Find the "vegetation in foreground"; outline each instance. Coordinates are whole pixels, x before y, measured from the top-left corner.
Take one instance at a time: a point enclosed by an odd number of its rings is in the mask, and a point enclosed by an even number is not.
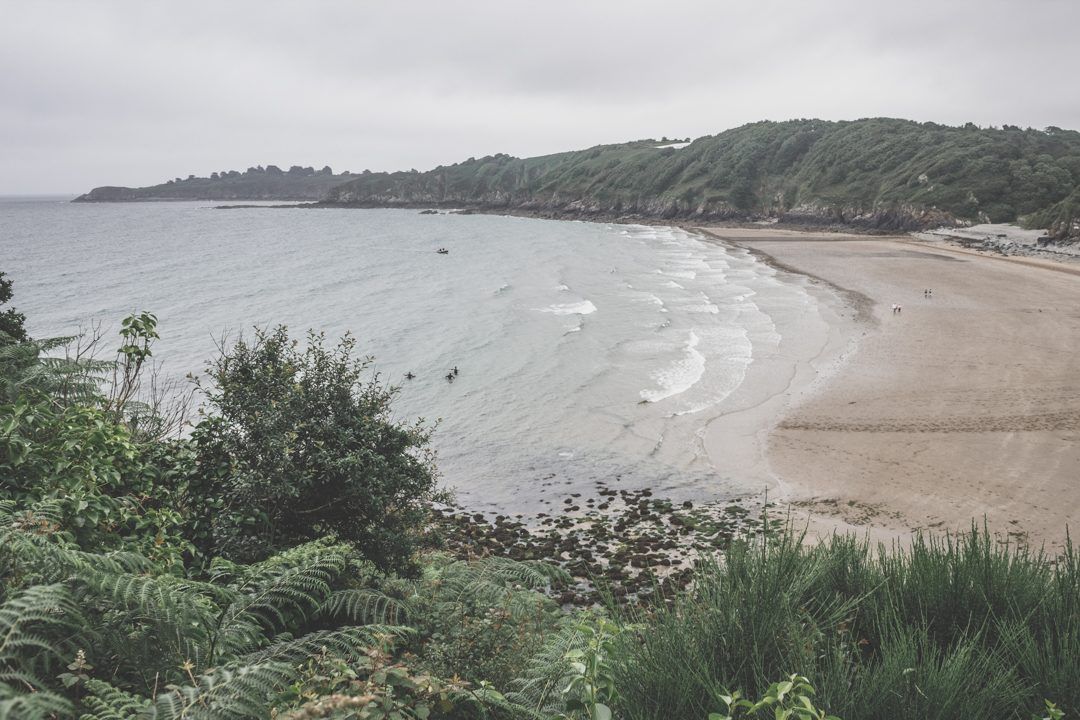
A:
[[[567,576],[553,565],[492,555],[466,560],[423,549],[424,504],[439,496],[426,427],[396,422],[389,413],[393,395],[370,376],[348,340],[332,348],[316,335],[301,347],[278,329],[227,349],[209,370],[209,406],[188,438],[177,437],[174,413],[144,394],[141,379],[157,335],[156,319],[146,312],[124,321],[116,361],[98,362],[77,348],[60,358],[61,342],[27,339],[20,314],[0,307],[0,707],[0,718],[559,718],[581,720],[612,718],[1059,718],[1080,708],[1080,563],[1071,547],[1055,559],[997,544],[984,530],[956,539],[924,539],[891,554],[846,536],[811,549],[784,533],[731,544],[720,559],[700,566],[692,589],[669,599],[580,610],[561,608],[549,598]],[[0,276],[0,305],[11,299],[10,283]]]

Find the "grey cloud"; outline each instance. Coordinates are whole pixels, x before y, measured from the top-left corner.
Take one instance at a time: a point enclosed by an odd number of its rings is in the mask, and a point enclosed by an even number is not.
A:
[[[531,155],[645,136],[708,135],[748,121],[813,116],[836,119],[886,115],[938,122],[1080,127],[1080,104],[1070,89],[1077,70],[1071,34],[1080,20],[1080,6],[1070,0],[978,0],[890,2],[847,0],[745,2],[674,0],[660,4],[632,0],[395,2],[238,0],[176,4],[104,0],[92,3],[48,1],[8,5],[0,29],[0,193],[80,191],[105,183],[141,185],[180,175],[269,163],[381,169],[427,167],[494,152]]]

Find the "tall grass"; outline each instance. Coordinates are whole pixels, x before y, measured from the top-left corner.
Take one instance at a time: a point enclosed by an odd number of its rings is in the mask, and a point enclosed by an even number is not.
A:
[[[620,716],[635,719],[701,719],[720,708],[716,695],[726,687],[756,697],[773,682],[795,672],[808,676],[816,687],[818,704],[846,720],[874,719],[1017,718],[1028,720],[1050,698],[1071,715],[1080,712],[1080,563],[1070,541],[1062,555],[1055,558],[997,542],[983,529],[957,537],[917,537],[910,547],[886,549],[846,535],[806,548],[799,536],[790,534],[736,547],[719,562],[702,567],[693,591],[676,599],[672,606],[623,618],[643,628],[620,645],[613,660],[622,697]]]

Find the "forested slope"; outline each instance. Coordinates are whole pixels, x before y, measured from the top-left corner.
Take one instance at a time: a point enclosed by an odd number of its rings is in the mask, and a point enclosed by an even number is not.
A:
[[[1056,128],[1045,129],[956,127],[894,119],[868,119],[846,122],[807,120],[756,123],[697,139],[682,149],[650,140],[594,147],[586,150],[525,159],[500,154],[421,172],[366,173],[329,191],[327,203],[378,206],[439,205],[529,211],[560,216],[733,219],[770,216],[801,223],[838,223],[884,229],[910,229],[952,222],[1010,222],[1049,227],[1060,237],[1075,234],[1080,181],[1080,133]]]

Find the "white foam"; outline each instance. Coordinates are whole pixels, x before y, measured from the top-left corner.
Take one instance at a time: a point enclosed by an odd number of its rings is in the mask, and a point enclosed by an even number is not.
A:
[[[569,286],[565,284],[559,284],[556,289],[562,292],[566,292],[570,290]]]
[[[665,288],[666,287],[677,289],[685,289],[684,286],[674,281],[669,281],[664,284]]]
[[[657,306],[662,307],[664,306],[664,301],[660,298],[654,294],[648,293],[642,299],[643,301],[647,301]]]
[[[697,272],[690,270],[659,270],[660,273],[666,276],[694,280],[697,276]]]
[[[653,373],[652,377],[660,387],[656,389],[645,389],[640,392],[640,398],[650,402],[656,402],[682,393],[688,390],[702,378],[706,365],[705,356],[696,349],[700,341],[695,332],[691,331],[684,347],[684,357],[675,361],[668,367]]]
[[[590,300],[584,300],[576,303],[554,304],[538,310],[542,312],[558,315],[569,315],[573,314],[584,315],[590,314],[596,312],[597,308]]]

